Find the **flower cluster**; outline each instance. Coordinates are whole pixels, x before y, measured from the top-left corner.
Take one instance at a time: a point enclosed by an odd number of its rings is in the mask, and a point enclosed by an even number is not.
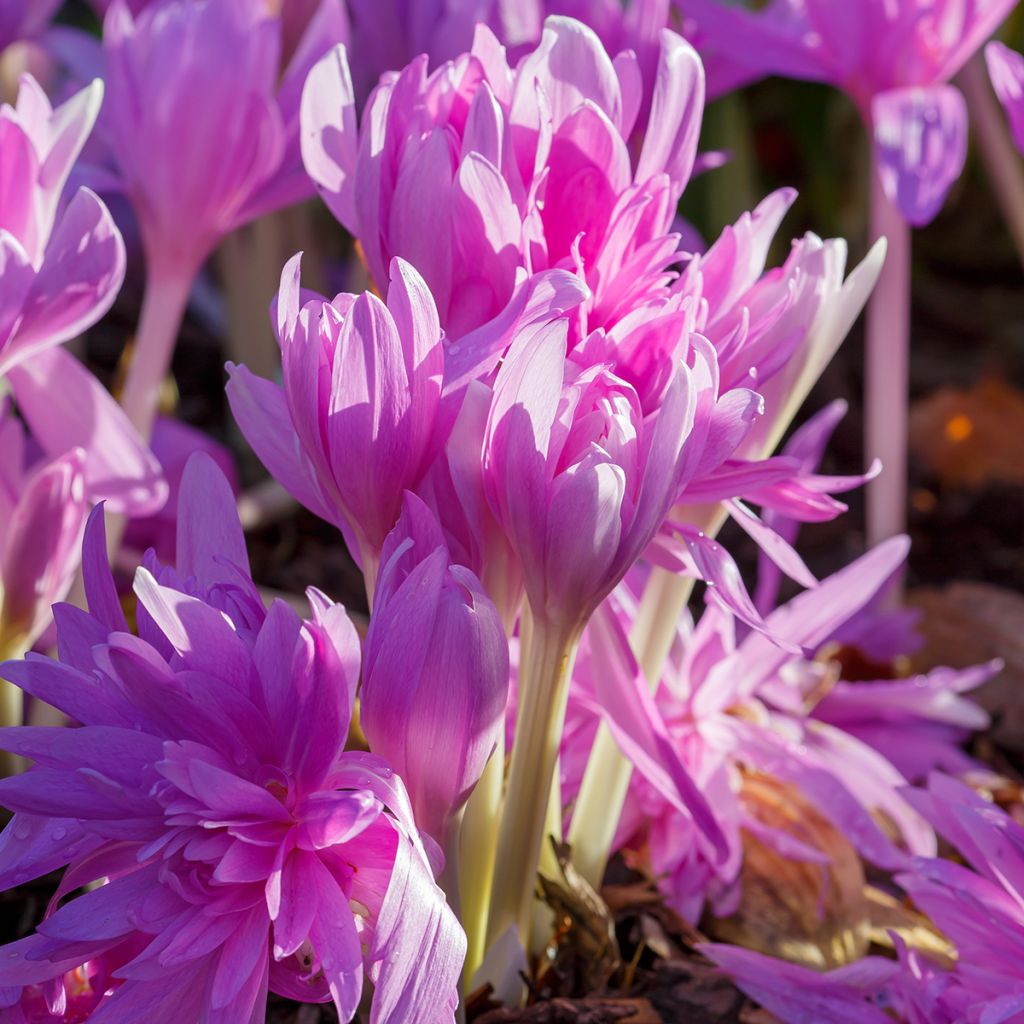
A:
[[[966,100],[950,82],[1008,14],[1008,0],[779,0],[750,9],[713,0],[422,1],[95,0],[94,34],[51,24],[55,3],[8,3],[0,15],[0,49],[28,39],[51,95],[28,73],[0,115],[0,656],[0,805],[14,814],[0,837],[0,889],[63,873],[41,921],[0,948],[0,1019],[41,1022],[260,1024],[271,994],[382,1024],[454,1023],[478,984],[506,1003],[521,999],[519,972],[546,937],[536,889],[557,845],[596,892],[613,854],[652,880],[673,912],[721,939],[703,951],[781,1020],[960,1024],[1024,1018],[1024,830],[962,781],[987,777],[963,745],[989,718],[969,694],[999,670],[996,663],[903,676],[892,667],[914,645],[912,615],[899,608],[907,340],[909,229],[936,216],[966,160]],[[770,72],[830,82],[851,94],[872,134],[871,239],[864,261],[848,271],[846,242],[805,232],[777,264],[770,256],[795,192],[775,190],[705,245],[678,211],[692,179],[726,158],[698,151],[705,98]],[[240,277],[262,324],[267,302],[277,350],[233,339],[225,394],[238,427],[273,482],[240,495],[229,451],[166,413],[166,381],[187,309],[219,326]],[[243,526],[294,500],[322,519],[361,573],[368,623],[312,586],[301,601],[256,585]],[[869,316],[867,446],[862,474],[822,472],[825,447],[846,406],[834,401],[791,432],[795,417],[879,282]],[[820,581],[795,549],[800,527],[845,513],[840,495],[868,482],[870,551]],[[110,312],[128,272],[144,288],[137,330],[111,392],[65,347]],[[864,901],[869,875],[911,900],[934,949],[890,935],[891,957],[870,956]],[[991,42],[985,57],[1017,142],[1024,150],[1024,57]],[[800,905],[769,940],[747,926],[770,877],[801,878]],[[325,269],[308,202],[317,196],[352,238],[347,265]],[[254,281],[218,251],[219,286],[204,266],[225,239],[244,228]],[[728,518],[754,543],[757,587],[717,535]],[[701,614],[689,611],[695,583],[705,585]],[[960,851],[964,864],[940,856],[940,838]],[[332,278],[326,296],[301,283]]]

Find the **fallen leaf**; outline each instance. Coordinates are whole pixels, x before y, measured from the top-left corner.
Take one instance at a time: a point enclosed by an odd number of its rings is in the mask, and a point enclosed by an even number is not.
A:
[[[896,949],[890,933],[895,931],[908,947],[921,951],[944,966],[951,967],[956,960],[954,947],[934,926],[927,917],[913,910],[889,894],[873,886],[865,886],[865,896],[869,917],[869,936],[871,942],[889,949]]]
[[[561,876],[558,880],[538,875],[542,899],[554,913],[554,924],[552,936],[541,958],[541,966],[538,970],[537,988],[551,991],[551,974],[571,979],[572,991],[597,991],[604,987],[622,964],[611,913],[602,898],[571,864],[571,846],[551,840]],[[564,991],[563,984],[558,984],[554,991]]]
[[[788,859],[749,832],[743,831],[743,862],[739,883],[741,893],[738,911],[725,918],[708,917],[704,928],[716,938],[820,970],[848,964],[864,955],[868,946],[868,913],[863,866],[851,842],[791,785],[764,775],[751,773],[744,778],[742,793],[746,810],[764,826],[785,833],[830,857],[825,864]]]

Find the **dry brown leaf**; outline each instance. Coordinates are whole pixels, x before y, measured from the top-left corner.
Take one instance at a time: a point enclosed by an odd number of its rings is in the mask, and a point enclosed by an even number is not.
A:
[[[543,987],[545,983],[544,974],[569,975],[578,978],[583,991],[596,991],[604,987],[622,964],[612,917],[606,904],[589,883],[576,871],[571,862],[571,846],[552,840],[561,878],[553,879],[538,875],[542,898],[554,913],[554,927],[552,937],[542,959],[545,968],[537,983]]]
[[[743,781],[743,799],[749,813],[765,826],[788,834],[808,846],[826,853],[831,861],[827,865],[797,861],[783,856],[746,831],[743,835],[743,865],[740,878],[741,896],[738,911],[725,919],[708,918],[705,929],[717,938],[816,969],[829,969],[863,957],[868,947],[868,916],[863,866],[851,843],[792,786],[764,775],[750,774]]]
[[[997,657],[1004,660],[1004,668],[997,676],[971,694],[995,718],[991,738],[1010,750],[1024,751],[1024,596],[1004,588],[978,582],[956,582],[942,589],[923,589],[910,593],[908,601],[923,611],[920,629],[926,640],[925,646],[913,659],[915,671],[923,671],[942,665],[961,668]]]
[[[998,376],[986,376],[968,390],[945,388],[914,403],[911,408],[909,429],[910,449],[926,468],[947,486],[978,488],[989,482],[1024,483],[1024,395]]]
[[[869,935],[872,943],[891,949],[895,948],[890,932],[895,932],[909,947],[920,951],[945,966],[952,966],[955,959],[955,950],[951,943],[934,927],[927,917],[911,909],[892,896],[873,886],[866,886],[865,893],[869,916]]]

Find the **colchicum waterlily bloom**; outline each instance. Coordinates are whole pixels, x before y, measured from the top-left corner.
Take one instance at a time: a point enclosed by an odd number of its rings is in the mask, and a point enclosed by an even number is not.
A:
[[[563,804],[571,806],[600,716],[606,717],[623,751],[637,766],[619,825],[615,845],[641,851],[667,900],[686,918],[696,921],[707,906],[718,916],[734,913],[742,900],[743,828],[787,860],[827,863],[827,851],[802,849],[792,834],[760,822],[751,810],[747,779],[763,775],[794,789],[868,860],[890,870],[908,866],[910,854],[934,854],[934,834],[898,788],[939,768],[966,771],[976,766],[957,746],[973,730],[987,724],[987,715],[961,694],[987,680],[1000,666],[988,665],[959,672],[943,669],[907,680],[843,683],[828,656],[829,643],[862,616],[899,568],[908,547],[899,539],[892,540],[765,617],[767,631],[797,643],[808,656],[790,653],[756,630],[738,638],[735,617],[715,603],[709,604],[696,627],[681,621],[670,660],[647,713],[660,721],[658,744],[628,741],[637,710],[652,699],[624,638],[636,611],[635,600],[620,587],[597,635],[591,625],[573,681],[562,751]],[[678,776],[677,757],[706,799],[730,852],[724,859],[707,843],[710,832],[699,805],[684,806],[665,780]],[[878,815],[888,823],[887,831],[876,825]]]
[[[343,751],[359,670],[359,640],[343,609],[310,590],[312,619],[303,621],[280,600],[266,610],[249,576],[247,556],[230,489],[209,458],[196,456],[182,480],[176,571],[149,559],[136,575],[138,635],[130,634],[106,562],[101,510],[95,511],[86,535],[84,564],[89,613],[66,605],[57,607],[59,662],[36,656],[2,666],[3,677],[68,714],[81,727],[4,729],[0,745],[35,762],[24,775],[0,781],[0,801],[15,813],[0,842],[0,883],[9,886],[66,866],[59,898],[98,879],[106,882],[52,908],[35,934],[2,948],[0,984],[5,990],[56,982],[68,971],[131,946],[131,955],[111,972],[111,993],[89,1019],[95,1023],[154,1024],[183,1020],[262,1022],[268,990],[307,1002],[333,1001],[343,1022],[355,1015],[366,978],[373,982],[372,1022],[452,1022],[466,939],[436,884],[401,781],[380,757]]]
[[[434,295],[445,331],[454,340],[495,317],[511,298],[519,273],[561,267],[580,272],[593,294],[583,309],[582,333],[611,324],[667,282],[679,239],[671,233],[676,204],[693,168],[703,100],[703,73],[695,52],[681,38],[666,30],[661,36],[647,131],[635,160],[627,144],[643,99],[643,81],[636,56],[626,53],[615,64],[590,29],[570,18],[548,18],[539,46],[512,69],[494,34],[481,25],[470,50],[429,74],[425,55],[381,83],[367,104],[357,133],[353,90],[343,47],[325,56],[306,81],[302,115],[303,158],[324,199],[341,222],[360,239],[371,276],[383,282],[391,257],[402,256],[420,271]]]

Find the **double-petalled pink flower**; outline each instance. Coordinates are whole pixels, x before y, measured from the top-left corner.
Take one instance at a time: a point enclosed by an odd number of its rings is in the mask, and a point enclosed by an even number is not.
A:
[[[569,18],[550,17],[537,47],[511,69],[501,44],[484,25],[477,30],[472,49],[428,74],[427,56],[416,59],[396,75],[385,78],[369,100],[357,132],[353,90],[344,49],[335,49],[314,68],[305,87],[302,116],[303,155],[306,167],[334,214],[361,241],[371,275],[382,282],[391,258],[400,255],[419,269],[433,292],[445,330],[455,339],[499,314],[510,298],[519,275],[558,266],[581,271],[594,295],[587,304],[587,330],[610,323],[666,281],[678,240],[671,232],[676,203],[693,167],[703,99],[703,72],[693,49],[667,29],[661,35],[646,135],[635,159],[628,145],[643,100],[643,77],[635,55],[625,52],[613,61],[590,28]]]
[[[149,558],[136,575],[138,636],[129,632],[108,567],[99,509],[87,530],[84,564],[89,613],[67,606],[57,608],[59,662],[36,656],[3,665],[3,676],[82,723],[79,727],[4,729],[0,744],[36,762],[24,775],[0,781],[0,801],[16,813],[0,842],[0,884],[12,885],[66,866],[60,897],[102,878],[107,881],[51,909],[35,934],[3,948],[0,985],[7,989],[50,982],[80,964],[133,947],[129,960],[112,972],[119,985],[89,1020],[136,1024],[193,1020],[254,1023],[265,1019],[267,990],[308,1002],[333,1001],[343,1022],[356,1014],[367,978],[373,982],[372,1022],[452,1022],[466,940],[434,880],[401,781],[380,757],[344,751],[359,670],[359,640],[342,607],[310,590],[311,619],[303,621],[282,601],[266,610],[253,583],[230,488],[206,456],[194,458],[182,483],[176,572]]]

